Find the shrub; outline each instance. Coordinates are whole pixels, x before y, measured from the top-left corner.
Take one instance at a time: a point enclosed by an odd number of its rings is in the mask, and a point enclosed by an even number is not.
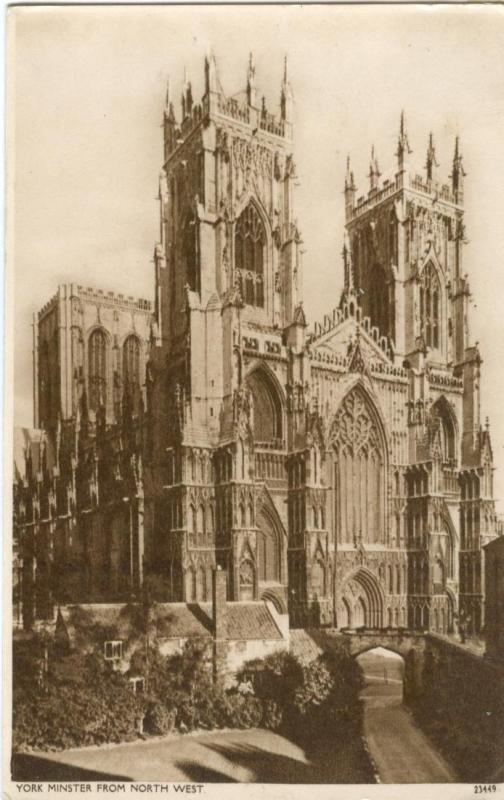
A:
[[[281,727],[283,718],[283,712],[279,705],[273,700],[267,700],[264,704],[262,720],[261,723],[264,728],[276,731]]]
[[[227,694],[224,701],[225,711],[225,723],[228,727],[244,729],[260,726],[263,715],[263,707],[261,701],[252,695],[247,697],[235,692]]]
[[[176,709],[168,709],[162,702],[155,701],[150,704],[145,717],[145,728],[146,732],[156,735],[166,735],[172,732],[175,728],[176,714]]]

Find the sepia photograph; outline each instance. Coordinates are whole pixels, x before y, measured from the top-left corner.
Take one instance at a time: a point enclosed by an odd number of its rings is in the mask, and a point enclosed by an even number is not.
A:
[[[331,798],[370,797],[379,784],[391,785],[385,797],[439,784],[436,798],[499,793],[504,783],[504,271],[504,8],[500,5],[95,5],[10,7],[7,22],[7,229],[4,598],[4,763],[7,800],[34,793],[49,799],[61,794],[211,793],[214,784],[266,785],[260,797],[307,797],[331,784]],[[274,796],[272,784],[290,786]]]

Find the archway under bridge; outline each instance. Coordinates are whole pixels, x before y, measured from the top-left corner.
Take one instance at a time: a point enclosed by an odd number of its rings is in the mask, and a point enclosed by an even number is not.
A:
[[[374,648],[369,649],[355,657],[363,674],[364,686],[360,693],[360,697],[364,704],[373,707],[378,707],[401,704],[403,700],[403,689],[405,673],[405,659],[398,653],[380,645]]]
[[[294,643],[293,650],[312,654],[344,649],[351,656],[356,658],[361,655],[377,648],[383,648],[401,657],[404,661],[403,695],[405,701],[419,692],[422,687],[423,670],[426,646],[426,638],[425,633],[403,629],[372,628],[362,628],[358,630],[344,630],[332,628],[318,628],[291,631],[291,647]]]

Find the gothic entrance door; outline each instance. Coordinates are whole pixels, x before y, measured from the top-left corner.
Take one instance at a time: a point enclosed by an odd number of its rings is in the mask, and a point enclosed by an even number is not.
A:
[[[372,628],[382,627],[383,621],[383,598],[378,582],[374,575],[366,569],[361,568],[344,582],[337,606],[337,628],[357,628],[361,627]]]

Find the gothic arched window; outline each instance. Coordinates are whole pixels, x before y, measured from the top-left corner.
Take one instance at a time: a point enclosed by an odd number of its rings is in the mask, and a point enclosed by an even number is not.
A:
[[[315,561],[312,568],[312,591],[314,598],[318,598],[325,597],[326,593],[325,566],[320,556],[318,556]]]
[[[200,292],[200,270],[198,240],[198,227],[194,214],[190,213],[187,217],[183,229],[183,239],[182,243],[185,272],[185,280],[191,290],[196,292]]]
[[[123,347],[123,377],[125,388],[132,392],[138,390],[140,383],[140,342],[137,336],[131,335],[126,338]]]
[[[437,349],[440,345],[440,286],[438,277],[433,265],[429,262],[423,271],[421,278],[421,282],[419,295],[420,303],[420,309],[421,331],[427,346]]]
[[[435,428],[440,450],[441,458],[443,462],[453,462],[456,458],[456,433],[452,415],[447,402],[443,395],[433,406],[431,412],[432,421]]]
[[[132,403],[133,412],[138,414],[138,408],[140,396],[140,342],[137,336],[132,334],[127,337],[123,345],[123,381],[124,391],[129,397]]]
[[[234,244],[235,242],[235,266],[243,300],[246,304],[258,307],[264,307],[264,267],[266,238],[263,224],[253,203],[249,203],[236,222]]]
[[[330,436],[334,452],[334,476],[335,514],[338,542],[352,542],[377,543],[383,540],[386,528],[385,520],[386,466],[386,444],[376,410],[364,392],[358,386],[346,396],[331,425]]]
[[[394,318],[393,303],[389,303],[389,288],[385,271],[379,263],[375,263],[370,269],[369,280],[369,289],[367,293],[367,297],[368,307],[367,312],[371,319],[372,324],[378,327],[380,335],[386,336],[393,335],[394,327]]]
[[[255,569],[251,558],[246,558],[241,562],[239,572],[240,594],[240,600],[254,600]]]
[[[88,368],[89,394],[89,407],[95,411],[102,405],[106,405],[107,385],[107,337],[105,331],[101,329],[95,329],[89,337]]]
[[[253,426],[254,439],[257,447],[267,443],[270,446],[282,447],[283,432],[282,419],[282,403],[273,381],[264,370],[260,369],[255,371],[248,377],[247,382],[252,394]]]

